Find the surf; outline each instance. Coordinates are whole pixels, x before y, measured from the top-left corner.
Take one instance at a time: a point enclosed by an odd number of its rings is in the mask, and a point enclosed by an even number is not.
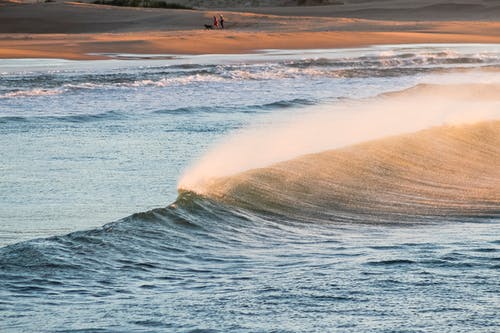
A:
[[[211,151],[180,180],[179,194],[195,193],[225,204],[267,214],[280,215],[299,220],[386,222],[423,221],[439,219],[483,218],[498,217],[500,213],[500,123],[500,84],[463,84],[443,85],[421,84],[407,90],[386,94],[360,102],[350,102],[332,111],[319,110],[295,120],[280,128],[239,133]]]
[[[291,160],[213,180],[206,188],[205,195],[224,203],[256,211],[281,215],[296,219],[376,222],[399,221],[417,221],[440,217],[446,218],[461,217],[492,217],[500,214],[500,121],[488,121],[472,125],[444,126],[405,135],[382,139],[347,147],[299,157]]]

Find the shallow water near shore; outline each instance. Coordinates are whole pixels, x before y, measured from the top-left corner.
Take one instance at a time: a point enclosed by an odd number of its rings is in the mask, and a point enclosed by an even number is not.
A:
[[[500,180],[496,166],[500,163],[499,122],[500,48],[496,45],[392,45],[360,49],[295,51],[274,51],[253,55],[182,56],[145,59],[140,55],[117,55],[107,61],[71,61],[48,59],[0,61],[0,331],[201,332],[407,331],[495,332],[499,326]],[[308,138],[311,123],[318,140]]]

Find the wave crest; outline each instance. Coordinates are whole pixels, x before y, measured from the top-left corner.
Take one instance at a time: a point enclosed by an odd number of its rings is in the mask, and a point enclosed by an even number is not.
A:
[[[285,215],[290,218],[311,220],[360,221],[364,222],[417,221],[439,218],[500,216],[500,121],[490,121],[471,125],[437,127],[411,134],[377,140],[348,147],[304,156],[267,167],[248,171],[232,176],[215,179],[206,188],[204,195],[221,202],[268,214]]]

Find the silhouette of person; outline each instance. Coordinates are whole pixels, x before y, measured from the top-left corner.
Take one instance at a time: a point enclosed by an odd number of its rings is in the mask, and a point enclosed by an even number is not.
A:
[[[214,28],[216,28],[217,30],[218,26],[218,21],[216,16],[213,16],[213,24]]]
[[[223,29],[224,29],[224,19],[223,15],[220,15],[219,21],[220,23],[220,28]]]

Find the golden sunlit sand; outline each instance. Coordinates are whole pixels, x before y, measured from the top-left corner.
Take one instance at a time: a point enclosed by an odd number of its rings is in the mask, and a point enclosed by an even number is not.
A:
[[[39,3],[29,4],[24,3],[0,2],[0,58],[49,58],[88,59],[103,58],[102,53],[163,54],[193,54],[246,53],[266,49],[298,49],[354,47],[384,44],[427,43],[500,43],[500,6],[487,1],[463,1],[459,4],[436,0],[423,2],[421,7],[398,1],[378,1],[374,0],[356,4],[325,6],[303,7],[267,7],[220,10],[182,10],[118,7],[72,2]],[[205,30],[202,25],[211,23],[211,17],[222,13],[226,19],[226,30]]]

